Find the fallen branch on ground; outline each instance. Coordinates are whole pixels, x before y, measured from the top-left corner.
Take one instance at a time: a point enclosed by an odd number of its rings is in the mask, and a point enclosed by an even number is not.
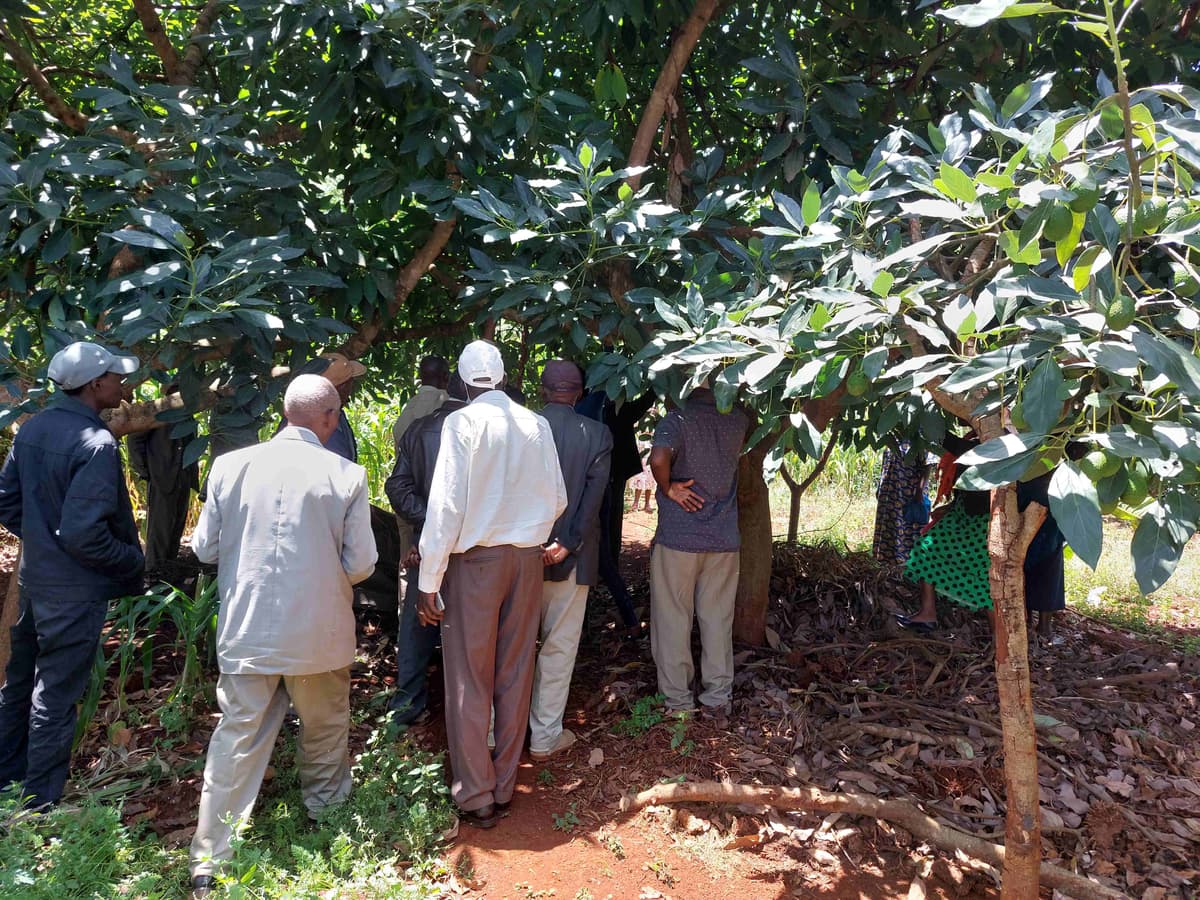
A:
[[[886,800],[854,793],[833,793],[814,788],[789,788],[703,782],[661,784],[621,800],[621,811],[635,811],[649,805],[684,803],[709,803],[763,805],[782,810],[798,810],[823,813],[841,812],[881,819],[898,825],[918,838],[946,851],[960,852],[995,866],[1003,866],[1005,848],[940,823],[909,802],[901,800]],[[1120,898],[1124,895],[1088,878],[1046,863],[1041,863],[1041,883],[1077,898]]]
[[[1178,679],[1180,675],[1178,665],[1174,663],[1169,663],[1162,669],[1153,671],[1111,676],[1103,676],[1075,682],[1076,688],[1100,688],[1126,685],[1147,684],[1165,682],[1172,682]]]

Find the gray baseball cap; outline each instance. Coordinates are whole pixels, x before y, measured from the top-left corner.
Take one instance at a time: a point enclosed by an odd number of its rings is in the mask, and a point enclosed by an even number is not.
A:
[[[74,390],[110,371],[126,376],[139,368],[140,362],[136,357],[116,355],[96,343],[79,341],[72,343],[55,354],[48,367],[48,377],[65,390]]]

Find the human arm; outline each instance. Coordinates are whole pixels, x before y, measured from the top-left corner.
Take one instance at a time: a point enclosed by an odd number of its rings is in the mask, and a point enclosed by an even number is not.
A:
[[[366,579],[373,573],[378,557],[377,547],[371,525],[371,515],[366,470],[359,466],[354,466],[353,483],[343,525],[341,557],[342,567],[351,583],[356,584]]]
[[[441,443],[433,473],[419,547],[421,562],[419,589],[422,593],[434,594],[439,590],[452,552],[458,540],[466,510],[470,468],[474,447],[474,435],[470,420],[457,412],[447,418],[442,426]]]
[[[600,508],[608,486],[613,440],[607,429],[601,429],[598,449],[590,462],[585,476],[584,489],[578,505],[564,527],[552,533],[552,540],[570,553],[577,553],[583,544],[585,536],[593,525],[598,522]]]
[[[673,460],[673,453],[669,447],[654,446],[651,451],[649,464],[652,474],[658,486],[668,498],[690,512],[700,511],[704,504],[703,498],[691,489],[694,479],[676,482],[670,480],[671,465]]]
[[[113,528],[113,520],[122,515],[133,517],[127,501],[123,506],[124,477],[116,440],[105,443],[83,448],[81,464],[75,469],[64,497],[58,531],[58,538],[64,550],[83,566],[115,579],[129,579],[139,577],[144,568],[144,557],[140,544],[120,539]]]
[[[22,498],[19,476],[16,459],[16,447],[14,446],[10,451],[2,469],[0,469],[0,523],[16,536],[21,538]]]
[[[150,432],[139,432],[126,436],[126,442],[127,454],[130,468],[134,475],[144,481],[150,481],[150,473],[148,447]]]
[[[221,493],[221,484],[224,467],[222,459],[218,456],[212,463],[206,485],[206,494],[198,521],[192,537],[191,545],[194,553],[199,561],[210,564],[216,563],[219,555],[219,542],[221,526],[221,513],[218,499]]]
[[[399,441],[393,470],[385,483],[385,491],[394,512],[410,525],[420,528],[424,521],[426,513],[426,498],[419,492],[417,479],[413,464],[420,449],[416,440],[418,433],[410,427]]]

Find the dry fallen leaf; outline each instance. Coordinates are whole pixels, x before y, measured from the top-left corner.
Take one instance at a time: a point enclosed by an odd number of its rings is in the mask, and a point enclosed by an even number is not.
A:
[[[591,750],[588,759],[588,763],[589,767],[594,768],[598,767],[603,764],[605,758],[603,750],[598,747]]]

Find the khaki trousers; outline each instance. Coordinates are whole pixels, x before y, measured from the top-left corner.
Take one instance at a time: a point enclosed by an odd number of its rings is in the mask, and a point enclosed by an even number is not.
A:
[[[540,635],[541,645],[535,665],[529,723],[531,731],[530,750],[540,752],[553,749],[562,731],[563,719],[585,615],[589,586],[576,584],[576,574],[574,570],[564,582],[543,582]]]
[[[651,648],[657,669],[659,692],[665,696],[668,710],[688,710],[694,708],[692,685],[694,670],[691,646],[693,614],[699,625],[701,644],[701,704],[708,706],[720,706],[731,701],[733,674],[732,627],[739,570],[739,552],[693,553],[671,549],[660,544],[653,549],[651,561]]]
[[[509,802],[513,793],[528,720],[543,583],[542,547],[479,547],[451,556],[441,589],[446,611],[442,624],[442,638],[447,738],[453,775],[451,789],[454,802],[464,811],[478,810],[494,802]],[[489,712],[495,706],[495,749],[490,751],[487,744]]]
[[[221,673],[216,690],[222,716],[211,738],[207,755],[198,821],[190,852],[192,875],[210,875],[232,856],[230,842],[235,824],[250,818],[279,731],[290,704],[300,716],[297,758],[304,803],[310,816],[347,798],[351,788],[351,770],[348,750],[350,673],[348,667],[336,671],[300,676]]]

